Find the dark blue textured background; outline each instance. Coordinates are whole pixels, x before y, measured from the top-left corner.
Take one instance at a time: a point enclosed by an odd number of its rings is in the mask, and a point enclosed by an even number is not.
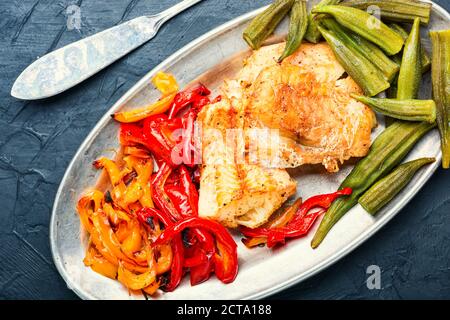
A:
[[[48,228],[53,199],[65,169],[78,147],[94,125],[112,104],[148,71],[174,52],[202,34],[229,20],[269,2],[268,0],[206,0],[176,17],[163,27],[153,40],[77,87],[56,97],[36,102],[25,102],[14,99],[9,94],[13,82],[23,69],[37,58],[59,47],[139,15],[155,13],[174,4],[178,0],[80,0],[76,1],[58,0],[2,0],[0,6],[0,172],[0,299],[75,299],[76,295],[69,290],[53,265],[48,238]],[[367,242],[338,263],[316,276],[273,297],[275,298],[318,299],[378,298],[382,299],[403,298],[450,298],[450,183],[450,172],[439,169],[422,190],[398,216]],[[65,10],[70,3],[80,5],[82,21],[81,30],[67,31]],[[382,271],[382,290],[368,290],[366,286],[366,267],[373,264],[379,265]],[[436,1],[450,10],[449,0]]]

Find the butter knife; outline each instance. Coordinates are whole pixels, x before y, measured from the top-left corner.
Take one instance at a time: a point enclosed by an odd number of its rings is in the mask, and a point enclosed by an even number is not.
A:
[[[60,93],[80,83],[153,38],[164,23],[179,13],[202,0],[185,0],[160,13],[149,16],[141,16],[63,47],[45,55],[37,60],[25,69],[16,80],[11,91],[11,95],[19,99],[28,100],[35,100],[50,97]]]

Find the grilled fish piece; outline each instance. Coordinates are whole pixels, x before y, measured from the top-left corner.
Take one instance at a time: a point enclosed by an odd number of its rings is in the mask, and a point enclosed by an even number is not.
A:
[[[339,164],[352,157],[363,157],[369,151],[371,130],[376,124],[375,116],[371,109],[350,97],[350,93],[361,93],[361,89],[345,72],[326,43],[315,44],[304,44],[291,56],[285,59],[281,65],[275,61],[284,48],[284,44],[271,45],[254,52],[245,62],[243,68],[234,80],[226,81],[222,89],[225,95],[229,97],[236,108],[244,109],[245,128],[267,128],[279,130],[281,137],[278,145],[268,145],[267,148],[276,148],[261,154],[278,154],[276,163],[282,168],[296,167],[305,164],[323,164],[328,171],[335,172],[339,170]],[[266,162],[270,160],[263,158],[259,161]]]
[[[249,164],[240,156],[242,149],[242,139],[239,135],[240,131],[230,130],[239,127],[241,122],[240,114],[241,110],[232,108],[231,103],[228,99],[224,98],[220,102],[204,107],[197,118],[202,124],[202,154],[203,159],[200,182],[199,215],[205,218],[213,219],[228,227],[236,227],[240,225],[255,228],[265,223],[275,210],[279,208],[296,190],[296,183],[285,170],[265,168],[261,166]]]

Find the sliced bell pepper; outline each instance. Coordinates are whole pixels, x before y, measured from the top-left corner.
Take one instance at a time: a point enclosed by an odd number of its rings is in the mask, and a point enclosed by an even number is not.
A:
[[[166,192],[165,187],[166,181],[172,172],[172,170],[167,163],[163,163],[156,174],[155,173],[152,179],[153,193],[153,200],[157,207],[162,211],[168,216],[175,220],[181,219],[182,217],[169,197]]]
[[[184,249],[180,233],[172,238],[172,261],[171,265],[169,281],[161,287],[162,290],[170,292],[174,290],[178,286],[181,281],[183,275],[184,255]],[[144,223],[149,224],[151,219],[157,218],[165,227],[167,229],[174,225],[173,218],[169,215],[161,211],[151,208],[142,208],[137,214],[140,221]],[[156,246],[155,244],[152,246]],[[158,244],[161,245],[162,243]]]
[[[220,251],[215,254],[214,260],[216,276],[223,282],[226,283],[232,282],[236,277],[238,268],[237,251],[237,246],[233,239],[226,229],[220,224],[212,220],[202,219],[198,217],[188,217],[166,228],[153,243],[153,246],[165,243],[169,241],[175,237],[180,235],[182,231],[188,228],[200,228],[211,233],[216,239],[216,246]]]
[[[146,118],[150,116],[155,115],[161,114],[167,111],[171,107],[173,102],[176,95],[175,93],[172,93],[162,98],[155,103],[145,107],[128,111],[124,111],[115,113],[111,116],[117,121],[123,123],[130,123],[137,122]]]
[[[202,97],[207,96],[211,93],[208,88],[201,84],[198,84],[197,86],[187,89],[176,94],[174,98],[168,114],[170,119],[174,118],[181,110],[194,103]]]
[[[243,226],[240,230],[244,236],[257,238],[258,237],[267,237],[267,244],[269,248],[278,243],[284,243],[287,238],[294,238],[306,235],[309,231],[318,217],[328,208],[330,207],[332,202],[337,198],[343,196],[351,195],[353,189],[349,188],[345,188],[334,193],[314,196],[305,201],[298,209],[296,213],[291,220],[286,226],[273,228],[269,227],[263,227],[252,229]],[[321,209],[310,214],[310,211],[315,208]]]
[[[153,77],[152,81],[153,85],[161,92],[163,96],[167,96],[169,95],[177,92],[179,88],[178,84],[175,78],[172,74],[166,73],[160,71]]]

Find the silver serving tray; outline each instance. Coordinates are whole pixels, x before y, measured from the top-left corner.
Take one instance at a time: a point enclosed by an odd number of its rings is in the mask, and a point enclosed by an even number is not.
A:
[[[101,119],[82,144],[69,165],[56,194],[50,225],[50,242],[55,265],[70,289],[83,299],[144,299],[141,295],[130,294],[120,283],[97,274],[83,264],[87,240],[75,209],[77,198],[88,188],[95,185],[101,172],[92,168],[91,162],[102,155],[114,157],[114,150],[118,148],[118,125],[111,119],[110,114],[119,110],[135,108],[157,99],[159,94],[152,86],[150,80],[160,69],[174,74],[182,87],[199,78],[211,88],[216,90],[223,78],[229,76],[239,68],[242,59],[249,51],[242,37],[242,32],[248,21],[260,12],[262,8],[237,18],[207,33],[174,54],[147,74],[121,98],[111,108]],[[241,243],[239,235],[235,235],[238,248],[240,270],[236,280],[231,284],[225,285],[213,277],[205,283],[191,287],[187,276],[176,292],[160,294],[158,299],[259,299],[283,290],[315,274],[336,262],[368,239],[399,212],[421,188],[439,166],[441,157],[438,131],[434,130],[421,140],[407,158],[436,157],[438,161],[422,170],[407,187],[386,207],[375,218],[366,213],[359,205],[351,210],[332,230],[318,249],[311,249],[310,242],[315,230],[306,237],[288,242],[284,247],[274,250],[264,248],[248,249]],[[345,165],[337,175],[326,174],[319,166],[306,166],[291,172],[298,181],[297,195],[305,198],[317,194],[335,191],[353,165]],[[450,14],[438,5],[434,5],[429,29],[448,29],[450,25]],[[430,77],[428,73],[422,88],[421,97],[430,97]],[[287,22],[283,21],[275,34],[284,35],[287,30]],[[430,53],[430,42],[425,28],[422,33],[426,49]],[[380,119],[380,124],[373,134],[373,138],[384,129],[384,121]],[[309,1],[310,5],[318,1]]]

